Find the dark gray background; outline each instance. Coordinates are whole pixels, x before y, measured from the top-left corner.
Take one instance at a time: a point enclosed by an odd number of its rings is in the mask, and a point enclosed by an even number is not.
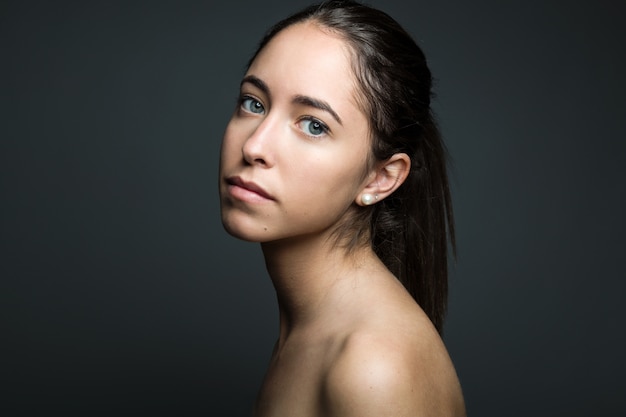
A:
[[[1,99],[0,286],[2,335],[0,410],[1,415],[248,415],[277,331],[276,306],[258,246],[230,238],[220,227],[216,183],[219,143],[234,102],[242,69],[263,31],[272,23],[308,3],[301,1],[245,1],[227,3],[203,2],[4,2],[0,3]],[[454,193],[460,255],[451,278],[450,312],[445,338],[463,385],[470,416],[622,416],[626,414],[624,299],[625,126],[626,77],[624,10],[619,1],[490,1],[410,2],[371,1],[398,19],[422,44],[437,80],[437,112],[455,164]]]

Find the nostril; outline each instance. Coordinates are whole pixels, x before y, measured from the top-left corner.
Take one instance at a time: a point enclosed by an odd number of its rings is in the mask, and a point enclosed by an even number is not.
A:
[[[249,165],[257,165],[266,166],[267,164],[266,160],[264,157],[257,154],[254,154],[250,152],[246,152],[245,147],[242,152],[242,156],[245,163]]]
[[[268,154],[266,149],[257,143],[255,144],[249,142],[242,148],[242,156],[245,162],[250,165],[269,166]]]

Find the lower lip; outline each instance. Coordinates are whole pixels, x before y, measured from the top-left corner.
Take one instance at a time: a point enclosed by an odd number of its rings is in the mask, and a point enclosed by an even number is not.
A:
[[[258,193],[239,186],[230,184],[232,185],[228,185],[228,190],[231,196],[239,200],[247,202],[256,203],[267,202],[272,200]]]

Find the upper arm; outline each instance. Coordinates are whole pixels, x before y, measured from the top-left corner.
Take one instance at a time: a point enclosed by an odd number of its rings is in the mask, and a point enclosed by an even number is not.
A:
[[[382,416],[419,416],[418,411],[421,407],[418,389],[419,382],[415,370],[410,368],[401,352],[397,352],[394,348],[374,341],[374,343],[360,343],[355,346],[350,346],[337,358],[327,376],[324,386],[324,402],[329,416],[355,417]]]
[[[350,343],[338,357],[329,371],[323,387],[323,401],[326,415],[330,417],[338,416],[345,417],[373,417],[392,416],[396,417],[443,416],[456,416],[464,414],[464,410],[459,410],[450,400],[435,374],[434,369],[429,369],[428,356],[421,356],[402,347],[383,340],[366,340]]]

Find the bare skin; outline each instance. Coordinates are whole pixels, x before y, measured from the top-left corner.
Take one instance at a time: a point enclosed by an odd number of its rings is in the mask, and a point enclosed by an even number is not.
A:
[[[427,317],[403,287],[370,250],[362,248],[356,256],[330,250],[311,256],[308,250],[303,251],[302,256],[295,264],[280,256],[281,248],[264,248],[273,281],[279,295],[281,319],[280,333],[256,406],[256,415],[261,416],[461,416],[465,415],[462,393],[453,365],[439,336]],[[290,262],[298,276],[298,286],[294,285],[290,269]],[[308,277],[304,270],[312,272]]]
[[[240,103],[225,132],[220,165],[220,189],[223,224],[230,233],[242,239],[261,242],[267,268],[276,290],[280,315],[280,333],[256,404],[255,415],[262,417],[287,416],[365,417],[372,416],[465,416],[463,398],[456,373],[443,343],[425,313],[367,245],[349,253],[336,244],[333,233],[337,225],[350,220],[350,212],[362,204],[363,193],[376,195],[380,201],[395,191],[407,176],[410,166],[408,155],[397,154],[370,167],[367,163],[370,146],[367,118],[358,105],[349,53],[343,40],[311,23],[293,25],[279,33],[258,55],[242,82]]]

